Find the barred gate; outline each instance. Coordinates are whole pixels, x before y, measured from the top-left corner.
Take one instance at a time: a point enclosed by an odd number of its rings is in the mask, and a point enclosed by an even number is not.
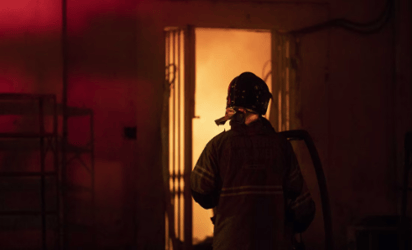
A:
[[[192,122],[194,111],[194,74],[195,68],[194,61],[194,29],[190,27],[185,28],[166,28],[165,33],[165,83],[162,132],[163,138],[163,162],[165,190],[166,196],[165,249],[170,250],[185,249],[191,249],[192,243],[192,201],[189,183],[192,166]]]

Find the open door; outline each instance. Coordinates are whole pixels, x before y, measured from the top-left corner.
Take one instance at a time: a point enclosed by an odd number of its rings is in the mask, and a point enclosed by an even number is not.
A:
[[[163,159],[165,199],[166,209],[165,249],[183,249],[188,250],[192,248],[192,201],[189,182],[192,165],[192,120],[194,117],[194,89],[195,75],[194,30],[191,26],[184,28],[166,28],[165,33],[165,78],[163,106],[162,125]]]
[[[308,132],[302,129],[301,110],[302,104],[300,78],[301,67],[300,46],[300,38],[291,34],[280,33],[276,31],[272,31],[272,89],[273,99],[270,117],[269,118],[274,128],[290,141],[292,145],[299,162],[302,172],[317,206],[317,217],[321,219],[324,232],[324,240],[323,249],[333,249],[332,219],[325,174],[321,162],[320,157],[312,139]],[[311,186],[308,180],[314,180]],[[301,141],[305,143],[297,143]],[[307,230],[304,234],[308,234]]]

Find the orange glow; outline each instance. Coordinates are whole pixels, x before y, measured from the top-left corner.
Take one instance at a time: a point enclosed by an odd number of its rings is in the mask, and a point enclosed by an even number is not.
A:
[[[207,142],[222,131],[230,129],[228,122],[223,126],[216,126],[214,120],[224,115],[226,104],[227,87],[232,79],[245,71],[249,71],[264,79],[270,70],[270,64],[266,63],[271,60],[271,37],[270,32],[262,31],[237,30],[229,29],[196,29],[196,83],[195,106],[195,115],[201,118],[193,120],[193,155],[194,165]],[[211,223],[212,211],[201,208],[195,201],[193,204],[193,243],[195,244],[209,236],[213,236],[213,224]],[[271,77],[266,82],[271,90]]]

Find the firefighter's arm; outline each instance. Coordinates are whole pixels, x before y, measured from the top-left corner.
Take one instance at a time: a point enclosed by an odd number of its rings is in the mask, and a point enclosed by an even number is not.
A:
[[[195,201],[200,204],[203,208],[208,209],[216,207],[219,199],[219,195],[216,191],[216,193],[208,194],[202,194],[197,192],[192,189],[192,196]]]
[[[204,208],[209,209],[214,207],[217,205],[219,198],[218,180],[217,165],[217,158],[213,147],[210,141],[206,146],[199,158],[194,168],[191,173],[191,186],[192,196],[196,202],[200,204]]]

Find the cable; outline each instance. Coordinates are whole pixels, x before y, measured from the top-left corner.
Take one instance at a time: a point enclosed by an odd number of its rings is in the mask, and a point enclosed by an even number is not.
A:
[[[370,34],[379,32],[389,21],[393,14],[394,5],[393,0],[387,0],[386,4],[384,9],[378,17],[374,20],[363,23],[358,22],[354,22],[343,18],[335,19],[325,22],[310,26],[295,30],[289,31],[277,31],[281,34],[302,35],[317,32],[328,28],[335,27],[341,28],[355,33],[364,34]]]
[[[262,78],[266,83],[267,79],[271,73],[271,70],[268,70],[270,71],[266,74],[265,75],[265,70],[266,68],[269,64],[270,62],[271,64],[272,60],[269,60],[265,62],[262,69]]]

